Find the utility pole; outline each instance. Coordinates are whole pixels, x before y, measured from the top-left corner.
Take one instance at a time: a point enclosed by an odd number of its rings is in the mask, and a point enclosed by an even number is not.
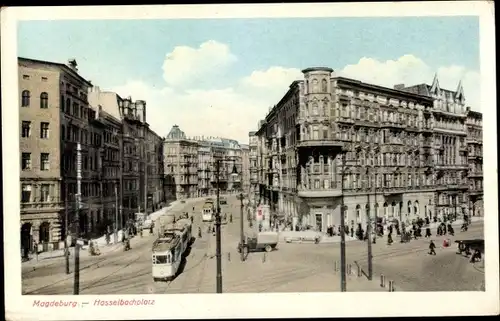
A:
[[[377,180],[376,169],[375,171],[374,180],[373,185],[374,183],[374,220],[375,232],[373,240],[373,244],[376,244],[376,240],[378,231],[378,217],[377,210],[378,212],[377,193]]]
[[[124,134],[125,126],[124,122],[127,120],[123,119],[122,118],[121,125],[121,130],[119,142],[119,158],[120,162],[119,173],[119,197],[120,201],[119,206],[119,220],[120,224],[118,226],[118,219],[116,223],[118,229],[116,230],[121,229],[123,221],[123,214],[122,210],[123,206],[123,173],[124,155],[123,151],[124,147]]]
[[[367,224],[367,233],[368,259],[368,280],[372,280],[373,271],[372,262],[372,242],[371,238],[372,230],[372,224],[370,214],[370,209],[371,209],[369,196],[370,194],[369,192],[367,193],[368,199],[368,208],[364,209],[366,210]],[[367,177],[369,174],[369,170],[367,166]]]
[[[143,127],[143,146],[145,167],[144,168],[144,213],[147,214],[147,210],[148,208],[147,204],[148,194],[148,170],[149,158],[148,160],[149,154],[147,149],[146,132],[146,126],[144,122]]]
[[[117,244],[118,242],[118,225],[119,211],[118,194],[118,182],[115,182],[114,190],[115,194],[115,215],[114,234],[114,244]]]
[[[217,207],[216,214],[216,265],[217,263],[216,270],[216,289],[217,293],[222,293],[222,281],[221,246],[221,233],[220,226],[221,228],[220,205],[220,177],[219,179],[220,171],[220,158],[216,162],[217,187],[216,196]]]
[[[341,224],[341,244],[340,248],[341,252],[341,292],[346,292],[346,260],[345,237],[345,217],[344,210],[345,212],[344,203],[344,192],[345,158],[345,151],[341,151],[342,161],[341,185],[341,218],[340,216]]]
[[[68,199],[68,184],[69,183],[65,182],[65,239],[64,243],[65,251],[66,274],[70,274],[69,261],[69,254],[68,237],[69,233],[68,228],[69,228],[68,219],[68,213],[69,209],[68,208],[69,204]]]
[[[242,263],[245,259],[243,248],[244,242],[244,210],[243,197],[243,193],[240,193],[240,240],[242,248],[242,249],[240,252],[241,258]]]
[[[81,144],[77,142],[77,183],[76,206],[76,239],[75,250],[74,273],[74,287],[73,294],[78,296],[79,292],[79,260],[79,256],[80,244],[78,243],[79,233],[79,216],[81,208],[81,191],[82,169],[82,165]]]

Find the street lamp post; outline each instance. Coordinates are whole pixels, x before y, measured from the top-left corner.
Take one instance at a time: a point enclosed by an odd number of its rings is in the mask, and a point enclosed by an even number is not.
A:
[[[64,243],[65,253],[66,273],[66,274],[70,274],[69,261],[69,252],[68,237],[69,233],[68,230],[69,226],[68,221],[68,213],[69,209],[68,208],[69,204],[68,199],[68,185],[66,182],[65,187],[65,235],[65,239]]]
[[[217,207],[215,220],[216,228],[216,265],[217,263],[216,270],[216,289],[217,293],[222,293],[222,274],[221,251],[221,227],[220,204],[220,167],[221,159],[216,159],[216,168],[217,184],[216,197]],[[238,175],[235,164],[234,166],[231,175],[234,176]]]
[[[366,210],[367,222],[367,234],[368,260],[368,279],[372,281],[372,275],[373,271],[372,266],[372,243],[371,239],[372,225],[370,214],[370,208],[369,196],[369,192],[367,193],[368,197],[368,206]],[[369,175],[369,169],[367,166],[366,174]]]
[[[220,226],[221,228],[220,207],[220,160],[216,160],[216,167],[217,183],[216,198],[217,206],[216,215],[215,219],[216,219],[215,225],[216,223],[216,293],[222,293],[222,275],[221,252],[221,235]]]
[[[118,189],[116,181],[115,184],[115,188],[114,186],[115,196],[115,204],[116,202],[115,209],[115,214],[114,233],[114,244],[117,244],[118,242],[118,222],[119,212],[118,193]]]
[[[244,242],[244,210],[243,197],[243,193],[240,193],[240,238],[241,250],[240,252],[241,258],[242,263],[245,259],[243,248]]]
[[[340,246],[341,254],[341,292],[346,292],[346,260],[345,237],[345,217],[344,210],[345,212],[344,203],[344,192],[345,158],[345,153],[346,152],[342,151],[342,162],[341,185],[341,213],[340,217],[341,231],[340,230],[341,242]]]

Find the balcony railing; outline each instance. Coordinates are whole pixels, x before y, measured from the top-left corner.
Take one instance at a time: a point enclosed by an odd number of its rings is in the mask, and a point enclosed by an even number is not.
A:
[[[340,187],[335,184],[333,188],[329,188],[329,189],[322,188],[308,187],[300,186],[297,188],[298,194],[298,196],[302,197],[311,198],[332,197],[338,196],[342,195],[342,191]]]

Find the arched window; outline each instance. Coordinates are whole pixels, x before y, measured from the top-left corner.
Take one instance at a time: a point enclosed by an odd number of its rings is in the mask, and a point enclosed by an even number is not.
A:
[[[396,215],[396,203],[394,202],[392,202],[391,207],[391,213],[392,217],[395,217]]]
[[[365,211],[368,222],[368,224],[371,219],[370,210],[370,205],[368,204],[366,204],[365,209]]]
[[[315,116],[319,115],[318,107],[318,103],[317,102],[313,102],[312,107],[312,114]]]
[[[48,109],[48,94],[46,92],[42,92],[40,96],[40,108],[46,109],[47,107]]]
[[[407,214],[410,215],[411,215],[412,209],[411,211],[412,206],[411,201],[408,201],[408,210]]]
[[[323,79],[322,82],[322,92],[326,92],[325,93],[328,91],[327,88],[327,83],[326,79]]]
[[[361,208],[359,204],[356,207],[356,223],[359,223],[361,218]]]
[[[312,92],[314,93],[318,92],[318,81],[317,79],[313,79],[312,84]]]
[[[414,215],[419,216],[419,205],[418,201],[415,201],[414,206]]]
[[[28,107],[30,104],[30,91],[26,90],[25,90],[23,91],[22,92],[22,107]]]
[[[305,85],[305,94],[308,94],[309,92],[309,82],[310,81],[306,80]]]
[[[375,217],[379,217],[379,207],[378,203],[375,203],[374,207],[375,211],[374,210],[375,216]]]
[[[46,222],[44,222],[40,225],[39,232],[39,243],[45,243],[50,241],[50,223]]]
[[[389,213],[388,212],[388,204],[385,202],[383,206],[384,208],[384,215],[387,219]]]

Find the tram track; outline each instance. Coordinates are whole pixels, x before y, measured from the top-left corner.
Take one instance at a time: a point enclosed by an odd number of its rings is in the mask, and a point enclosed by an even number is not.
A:
[[[80,276],[88,274],[88,273],[97,269],[101,266],[106,265],[113,265],[119,262],[123,262],[123,256],[113,257],[114,258],[105,257],[97,261],[80,268]],[[33,294],[42,290],[46,291],[53,287],[58,286],[62,284],[66,281],[70,280],[74,278],[74,271],[66,277],[64,277],[57,281],[37,288],[24,293],[22,293],[26,295]],[[135,257],[132,261],[125,265],[128,266],[139,259],[144,253],[142,253]],[[122,267],[117,270],[123,269]]]

